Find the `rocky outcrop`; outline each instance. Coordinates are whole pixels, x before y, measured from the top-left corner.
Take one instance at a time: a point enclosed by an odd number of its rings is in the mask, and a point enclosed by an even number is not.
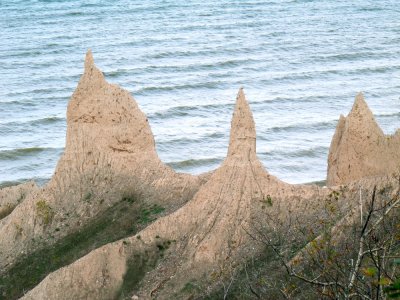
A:
[[[168,210],[174,210],[190,199],[207,178],[177,173],[162,163],[156,153],[154,139],[147,118],[141,111],[130,93],[116,85],[107,83],[101,71],[95,65],[90,50],[86,56],[84,73],[68,105],[67,118],[67,132],[65,152],[58,163],[56,170],[49,183],[38,192],[31,194],[8,216],[0,221],[0,272],[12,266],[20,257],[24,257],[35,250],[55,243],[63,237],[72,234],[91,222],[100,218],[103,212],[124,199],[129,199],[130,203],[138,198],[148,204],[156,204]]]
[[[354,104],[351,111],[347,117],[341,116],[337,125],[336,130],[331,143],[328,160],[327,185],[332,186],[349,183],[367,176],[391,174],[399,171],[400,167],[400,133],[399,129],[394,135],[385,135],[377,123],[372,113],[368,107],[361,93],[356,96]]]
[[[39,187],[32,181],[24,183],[15,186],[7,187],[0,189],[0,220],[12,212],[15,207],[19,204],[31,193],[37,192]]]
[[[92,252],[78,261],[51,274],[23,299],[67,299],[65,298],[84,299],[89,295],[94,299],[108,299],[117,297],[126,292],[124,288],[133,273],[137,281],[131,282],[127,295],[137,294],[140,299],[154,298],[167,299],[184,297],[186,284],[190,282],[210,282],[232,270],[259,250],[256,241],[250,237],[255,230],[271,226],[269,218],[273,215],[280,223],[287,223],[291,217],[301,217],[305,223],[310,216],[323,214],[327,199],[331,198],[332,190],[315,186],[286,184],[268,173],[263,167],[256,154],[256,135],[253,117],[242,90],[238,94],[232,124],[228,154],[222,165],[212,175],[208,182],[201,187],[192,200],[175,212],[156,221],[134,236],[104,246]],[[347,210],[349,201],[341,197],[335,200],[341,202],[340,208]],[[143,267],[144,261],[152,261],[152,268],[148,269]],[[152,258],[158,249],[159,256],[156,264]],[[277,222],[272,227],[280,227]]]

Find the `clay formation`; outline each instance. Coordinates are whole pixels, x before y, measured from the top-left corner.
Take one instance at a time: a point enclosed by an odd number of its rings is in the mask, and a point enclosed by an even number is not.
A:
[[[12,266],[20,257],[24,257],[36,249],[47,247],[95,220],[101,218],[102,213],[125,198],[134,199],[141,199],[148,204],[156,204],[170,210],[176,209],[193,196],[209,175],[199,177],[190,175],[177,173],[160,161],[156,152],[154,139],[147,118],[140,110],[136,102],[128,92],[116,85],[107,83],[102,73],[94,64],[92,53],[88,51],[85,62],[85,69],[77,87],[70,100],[67,113],[67,132],[65,152],[59,161],[54,174],[49,183],[38,192],[27,195],[25,200],[9,215],[0,222],[0,272]]]
[[[138,257],[149,255],[156,249],[169,249],[159,260],[154,269],[149,271],[133,293],[144,299],[155,297],[162,299],[168,299],[181,291],[186,283],[192,280],[203,280],[209,283],[211,274],[221,274],[232,269],[260,249],[248,233],[266,225],[267,212],[274,213],[283,223],[291,216],[300,215],[307,220],[307,209],[311,214],[322,211],[325,201],[331,190],[312,186],[287,184],[272,176],[265,170],[256,155],[256,137],[254,121],[243,91],[239,90],[232,125],[228,155],[221,167],[216,170],[207,183],[203,185],[190,202],[175,212],[156,221],[134,236],[99,248],[71,265],[52,273],[25,297],[25,299],[64,299],[66,295],[75,299],[83,299],[89,296],[98,299],[108,299],[118,297],[130,268],[141,265]]]
[[[328,160],[327,185],[332,186],[348,183],[368,176],[392,174],[400,170],[400,129],[393,135],[385,135],[377,123],[371,111],[367,105],[362,94],[360,92],[356,97],[351,111],[347,117],[341,115],[334,135],[331,143]]]
[[[137,233],[97,248],[74,262],[51,273],[24,297],[24,299],[112,299],[128,297],[132,299],[185,299],[198,296],[240,268],[246,260],[260,252],[263,246],[253,238],[257,232],[279,232],[294,220],[301,220],[300,225],[311,226],[316,238],[322,231],[322,226],[316,221],[329,211],[335,211],[333,224],[351,223],[357,216],[361,184],[364,195],[370,195],[377,182],[382,182],[378,189],[384,191],[384,183],[394,179],[366,179],[339,187],[323,188],[313,185],[290,185],[267,173],[256,155],[256,134],[254,120],[242,88],[238,93],[232,120],[229,145],[226,158],[220,167],[210,175],[197,177],[176,173],[161,162],[156,154],[153,137],[146,118],[128,92],[106,82],[103,75],[94,65],[92,55],[88,52],[85,63],[85,71],[69,103],[67,117],[68,124],[66,149],[49,184],[36,194],[31,194],[8,216],[0,222],[0,269],[16,261],[20,255],[62,239],[66,231],[73,234],[82,224],[89,224],[125,196],[170,207],[169,214],[158,219]],[[397,170],[399,159],[398,149],[400,133],[387,138],[379,128],[361,95],[358,95],[352,110],[347,118],[341,117],[331,147],[329,158],[328,185],[344,184],[370,175],[378,175]],[[205,289],[189,291],[184,287],[194,282]],[[392,190],[394,197],[398,191]]]

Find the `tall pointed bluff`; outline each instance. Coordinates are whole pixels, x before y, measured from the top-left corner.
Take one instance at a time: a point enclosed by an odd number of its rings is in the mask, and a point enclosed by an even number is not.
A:
[[[147,207],[153,205],[166,210],[175,209],[190,199],[205,181],[208,176],[195,176],[177,173],[161,162],[156,152],[154,139],[147,118],[140,110],[136,102],[128,92],[116,85],[108,83],[99,69],[95,66],[91,51],[86,54],[84,72],[75,91],[70,100],[67,112],[67,133],[65,150],[49,183],[39,191],[32,193],[7,216],[0,221],[0,276],[16,264],[29,260],[29,254],[55,245],[66,236],[72,236],[77,230],[81,232],[94,222],[104,223],[105,214],[109,214],[112,209],[116,210],[114,219],[122,215],[121,203],[135,203],[140,211],[139,203]]]
[[[337,125],[336,130],[331,143],[328,160],[327,185],[332,186],[343,184],[369,176],[391,174],[400,170],[400,129],[393,135],[385,135],[377,123],[362,94],[360,92],[356,97],[352,109],[347,117],[341,116]]]
[[[72,264],[49,275],[34,289],[26,295],[23,299],[64,299],[68,298],[83,299],[89,296],[94,299],[112,299],[122,295],[127,296],[138,295],[140,299],[156,298],[161,299],[185,299],[193,295],[185,289],[185,285],[191,282],[211,284],[233,270],[251,256],[257,254],[260,249],[249,233],[269,226],[270,216],[274,215],[283,224],[287,224],[290,218],[300,217],[304,220],[323,213],[326,202],[332,190],[310,185],[293,185],[285,183],[268,173],[257,158],[256,151],[256,135],[254,121],[243,91],[239,90],[232,120],[230,142],[227,156],[222,164],[187,204],[175,212],[159,219],[134,236],[103,246]],[[347,200],[340,208],[347,209]],[[136,278],[135,284],[129,280],[132,276]],[[281,226],[276,222],[275,227]]]
[[[67,113],[67,126],[66,149],[58,165],[51,184],[62,185],[65,178],[63,171],[74,169],[78,177],[82,177],[82,172],[101,172],[105,170],[129,181],[137,187],[135,193],[148,198],[161,198],[166,204],[170,201],[181,202],[189,198],[200,185],[201,179],[191,175],[177,173],[160,161],[155,149],[155,142],[146,116],[139,108],[129,92],[116,85],[107,83],[101,71],[95,66],[92,54],[90,50],[86,54],[84,73],[69,103]]]

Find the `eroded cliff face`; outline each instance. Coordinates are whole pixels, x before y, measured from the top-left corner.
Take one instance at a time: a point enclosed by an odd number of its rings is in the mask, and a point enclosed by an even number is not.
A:
[[[391,174],[399,171],[400,167],[400,133],[399,129],[394,135],[385,135],[377,123],[372,113],[368,107],[361,93],[356,96],[354,104],[351,111],[347,117],[341,116],[331,143],[328,160],[327,184],[330,186],[345,184],[369,176]]]
[[[102,73],[94,64],[90,50],[86,56],[84,73],[68,105],[66,148],[49,183],[38,191],[27,195],[25,200],[15,208],[11,214],[0,221],[0,270],[5,271],[21,258],[28,256],[36,249],[50,246],[64,237],[82,229],[86,225],[101,218],[101,214],[126,198],[131,202],[138,199],[147,204],[155,204],[168,210],[174,210],[190,199],[206,180],[208,175],[200,177],[177,173],[162,163],[156,153],[154,139],[146,117],[140,110],[131,95],[119,86],[107,83]]]
[[[65,299],[64,294],[79,300],[89,296],[98,299],[107,299],[120,296],[130,272],[140,274],[140,267],[144,260],[149,261],[152,253],[158,249],[159,257],[146,271],[142,279],[135,282],[128,291],[130,295],[135,294],[144,299],[155,297],[166,299],[173,297],[185,297],[184,286],[193,280],[200,282],[211,282],[210,276],[223,276],[225,270],[232,270],[258,251],[259,247],[250,234],[254,230],[270,226],[268,218],[272,215],[282,223],[288,222],[290,217],[302,216],[303,220],[307,220],[309,216],[322,213],[332,190],[313,186],[287,184],[272,176],[265,170],[256,155],[256,137],[254,121],[243,91],[239,90],[233,119],[228,154],[224,162],[212,175],[208,182],[204,184],[190,201],[177,211],[154,222],[136,235],[102,247],[92,252],[75,263],[51,274],[25,297],[25,299]],[[343,210],[347,207],[343,201]],[[139,259],[147,255],[146,259]]]

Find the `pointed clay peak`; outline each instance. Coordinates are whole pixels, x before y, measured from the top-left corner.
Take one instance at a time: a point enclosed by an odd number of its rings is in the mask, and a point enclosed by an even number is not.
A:
[[[385,135],[377,123],[372,112],[365,101],[362,93],[359,93],[356,97],[351,111],[346,118],[340,117],[335,133],[332,140],[329,152],[327,176],[327,182],[328,186],[343,184],[365,177],[370,176],[390,174],[396,171],[400,158],[398,150],[400,139],[396,139]]]
[[[96,67],[91,49],[89,49],[86,54],[85,58],[84,67],[84,73],[82,78],[84,78],[84,82],[91,82],[91,84],[100,84],[104,84],[105,83],[105,79],[103,74],[100,69]]]
[[[359,92],[356,96],[355,98],[354,105],[362,105],[368,107],[365,101],[364,97],[363,92]]]
[[[91,49],[89,49],[86,54],[84,65],[85,69],[76,89],[73,94],[71,100],[68,105],[67,116],[67,123],[68,127],[67,131],[66,154],[71,149],[83,153],[83,147],[93,147],[107,152],[112,151],[108,154],[115,159],[119,154],[138,153],[145,151],[151,152],[151,158],[158,162],[155,151],[153,136],[145,114],[139,109],[135,101],[129,92],[117,85],[108,83],[105,77],[99,68],[95,64]],[[79,150],[75,150],[78,146]]]
[[[235,108],[232,119],[231,123],[230,144],[229,142],[228,158],[233,156],[254,155],[256,154],[256,138],[255,125],[252,113],[248,104],[246,100],[243,88],[240,88],[237,96]]]
[[[94,66],[94,61],[91,49],[88,49],[87,54],[86,52],[85,63],[85,70],[89,70],[90,68]]]
[[[352,109],[346,119],[348,121],[354,125],[357,130],[365,131],[369,131],[369,134],[373,133],[384,136],[383,132],[377,123],[372,112],[364,99],[362,92],[359,92],[356,97]]]
[[[361,92],[359,92],[355,98],[355,100],[352,108],[350,114],[349,112],[349,116],[361,116],[364,118],[368,116],[373,118],[373,114],[369,107],[364,99],[363,93]]]

